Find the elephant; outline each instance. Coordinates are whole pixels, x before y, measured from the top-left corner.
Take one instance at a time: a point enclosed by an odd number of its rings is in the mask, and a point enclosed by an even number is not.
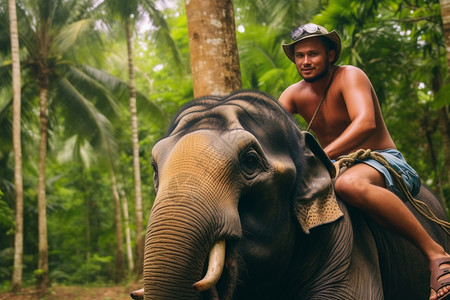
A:
[[[213,96],[196,99],[181,109],[170,125],[166,136],[156,143],[152,150],[152,162],[156,197],[150,213],[145,241],[143,276],[145,299],[341,299],[428,299],[430,291],[428,261],[416,246],[396,233],[379,226],[363,212],[346,204],[334,194],[333,183],[336,173],[334,166],[312,134],[300,130],[297,121],[279,105],[277,101],[262,92],[244,90],[225,96]],[[405,202],[434,239],[448,249],[447,236],[441,228],[414,210],[409,202]],[[425,202],[435,215],[442,219],[447,219],[441,203],[427,188],[422,187],[417,199]]]

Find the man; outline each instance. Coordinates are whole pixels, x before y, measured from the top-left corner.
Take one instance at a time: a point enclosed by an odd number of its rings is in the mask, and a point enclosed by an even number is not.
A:
[[[353,66],[335,66],[341,51],[340,37],[335,31],[329,32],[323,27],[309,22],[294,30],[291,35],[293,43],[283,45],[284,52],[295,65],[303,80],[288,87],[279,98],[279,103],[292,114],[298,113],[308,122],[325,151],[332,160],[360,149],[376,150],[385,157],[393,168],[400,171],[413,196],[419,192],[420,180],[414,170],[407,164],[402,155],[396,148],[384,122],[377,97],[369,79],[361,69]],[[428,259],[431,271],[444,262],[444,267],[450,267],[450,257],[441,246],[432,239],[396,194],[398,192],[393,185],[393,180],[386,168],[375,160],[370,159],[350,167],[338,176],[335,183],[335,191],[346,202],[365,211],[379,224],[399,233],[417,245]],[[430,299],[442,299],[450,294],[450,279],[440,288],[441,280],[436,288],[435,284],[440,274],[439,270],[432,273]]]

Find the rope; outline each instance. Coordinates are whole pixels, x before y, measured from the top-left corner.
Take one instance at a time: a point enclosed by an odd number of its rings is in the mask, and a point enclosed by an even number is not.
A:
[[[337,66],[333,66],[332,72],[331,75],[330,80],[324,90],[323,95],[312,117],[307,127],[306,131],[309,132],[313,123],[316,118],[319,111],[325,99],[330,86],[331,86],[332,81],[334,76],[334,74],[337,68]]]
[[[369,149],[365,150],[364,149],[360,149],[348,155],[338,158],[339,167],[350,167],[355,164],[356,160],[363,160],[371,158],[377,161],[383,165],[389,172],[393,178],[395,186],[400,190],[407,199],[418,212],[429,220],[437,224],[450,236],[450,223],[446,221],[439,219],[430,209],[424,202],[414,198],[411,194],[405,182],[401,176],[391,167],[387,161],[384,156],[377,152],[373,152]]]

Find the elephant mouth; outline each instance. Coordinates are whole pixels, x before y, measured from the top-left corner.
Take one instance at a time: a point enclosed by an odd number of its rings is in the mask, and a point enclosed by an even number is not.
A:
[[[225,241],[222,240],[216,243],[211,249],[209,257],[205,262],[204,273],[203,279],[194,283],[193,287],[198,293],[198,300],[227,300],[232,298],[237,279],[237,251],[236,242],[227,241],[227,247],[225,247]],[[144,299],[144,288],[131,292],[130,295],[132,299],[140,300]]]
[[[204,275],[203,279],[195,283],[193,286],[201,295],[199,298],[203,300],[226,300],[232,298],[237,279],[237,253],[235,243],[228,241],[225,248],[225,241],[218,241],[212,248],[210,252],[209,259],[205,261]]]

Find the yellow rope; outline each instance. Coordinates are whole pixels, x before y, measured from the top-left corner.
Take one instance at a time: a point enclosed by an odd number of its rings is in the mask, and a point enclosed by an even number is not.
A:
[[[411,194],[406,184],[401,176],[391,167],[387,161],[384,156],[377,152],[373,152],[369,149],[365,150],[364,149],[360,149],[348,155],[338,158],[339,167],[350,167],[355,164],[356,160],[363,160],[371,158],[377,161],[383,165],[389,172],[393,178],[395,186],[399,189],[416,210],[425,217],[429,220],[436,223],[450,236],[450,223],[446,221],[439,219],[430,209],[424,202],[414,198]]]

